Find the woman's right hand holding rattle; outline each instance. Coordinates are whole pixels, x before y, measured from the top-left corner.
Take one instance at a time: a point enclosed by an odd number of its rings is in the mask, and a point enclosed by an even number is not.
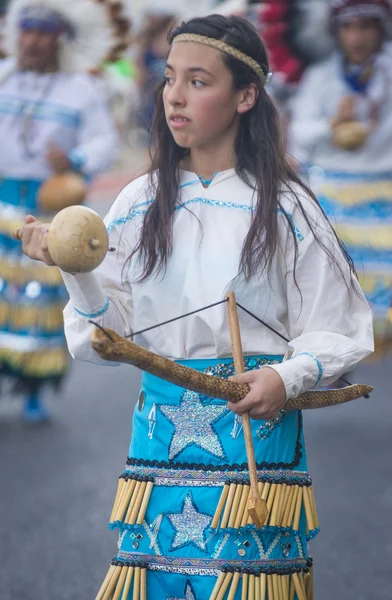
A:
[[[18,236],[22,241],[22,249],[25,254],[32,259],[41,261],[50,266],[54,266],[55,265],[49,253],[47,243],[48,225],[36,220],[32,215],[27,215],[25,218],[25,224],[21,230],[18,230]]]

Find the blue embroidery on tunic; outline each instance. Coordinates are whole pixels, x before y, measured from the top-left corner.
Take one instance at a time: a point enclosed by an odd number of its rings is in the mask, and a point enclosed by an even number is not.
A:
[[[304,237],[297,227],[296,226],[294,222],[292,214],[291,214],[286,211],[281,210],[283,209],[278,208],[277,212],[287,217],[294,231],[298,241],[303,241]]]
[[[196,183],[199,183],[199,180],[197,179],[193,180],[192,180],[183,184],[179,185],[179,189],[183,189],[183,188],[187,187]]]
[[[109,235],[115,226],[122,225],[132,220],[137,216],[143,216],[147,213],[147,209],[140,210],[140,207],[149,205],[155,200],[151,200],[140,203],[134,206],[126,216],[115,219],[108,224],[107,229]]]
[[[251,213],[255,212],[254,207],[246,204],[242,204],[200,197],[195,197],[182,203],[175,208],[175,212],[191,204],[199,203],[219,208],[228,208],[242,210]],[[109,223],[107,229],[109,234],[115,226],[127,223],[132,220],[137,216],[144,216],[148,209],[142,209],[139,207],[151,205],[154,200],[150,200],[134,206],[126,216],[114,220]],[[295,226],[293,218],[291,214],[286,212],[286,214],[292,225],[298,241],[302,241],[304,237],[297,227]],[[285,214],[282,210],[278,209],[278,214]],[[189,184],[184,184],[184,185],[189,185],[194,182],[189,182]]]
[[[318,370],[318,377],[315,383],[316,386],[320,381],[323,375],[323,370],[320,360],[312,354],[308,352],[301,352],[293,357],[292,360],[302,355],[308,356],[314,360],[317,366]]]
[[[211,178],[210,179],[206,179],[201,176],[198,175],[198,178],[202,184],[207,186],[211,185],[212,182],[216,176],[219,172],[215,172]]]
[[[67,127],[78,129],[81,124],[81,120],[80,111],[53,103],[31,101],[32,111],[28,114],[34,119],[55,122]],[[0,98],[0,113],[5,114],[19,116],[23,116],[26,110],[25,101],[17,97],[9,96],[4,96]]]
[[[76,312],[80,315],[84,317],[89,318],[91,319],[96,318],[102,315],[108,310],[109,306],[109,298],[107,298],[104,307],[100,310],[94,313],[86,313],[80,310],[75,307],[73,307],[75,311]]]
[[[199,512],[194,502],[191,491],[189,492],[184,499],[180,513],[168,513],[166,515],[175,531],[175,533],[170,547],[169,552],[182,548],[188,545],[192,545],[207,553],[207,544],[206,533],[212,520],[212,516],[204,513]]]
[[[195,197],[197,198],[190,199],[186,201],[180,205],[176,207],[176,211],[190,204],[197,203],[205,204],[206,205],[221,208],[227,208],[243,210],[251,213],[256,210],[251,206],[246,204],[242,204],[225,201],[215,200],[207,198],[201,197]]]

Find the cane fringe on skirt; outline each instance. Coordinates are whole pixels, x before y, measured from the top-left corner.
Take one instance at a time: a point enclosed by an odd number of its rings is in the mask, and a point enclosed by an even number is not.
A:
[[[241,600],[314,600],[312,560],[308,560],[307,567],[273,572],[273,569],[236,569],[229,567],[224,567],[221,571],[211,592],[208,600],[234,600],[237,591],[241,589]],[[95,600],[147,600],[147,564],[136,561],[124,561],[114,558]]]
[[[300,485],[284,483],[280,484],[259,481],[258,485],[260,498],[266,502],[267,508],[267,517],[262,526],[288,528],[298,531],[301,512],[304,506],[306,516],[307,528],[307,533],[315,531],[319,528],[319,523],[312,485]],[[212,530],[218,528],[222,529],[231,528],[238,529],[254,523],[246,510],[247,501],[250,491],[250,483],[246,484],[227,481],[224,486],[211,526]]]
[[[147,600],[147,574],[146,565],[142,564],[133,564],[129,562],[124,563],[115,559],[112,562],[108,572],[95,600],[98,600],[133,600]]]
[[[119,479],[117,492],[110,518],[110,524],[113,525],[117,522],[122,522],[127,525],[142,524],[146,513],[153,488],[154,482],[153,478],[145,477],[131,477],[123,474]]]
[[[319,530],[319,522],[314,495],[313,488],[310,482],[296,484],[295,481],[283,483],[274,483],[259,481],[258,485],[260,498],[266,502],[267,510],[267,516],[263,526],[268,527],[290,528],[298,532],[301,513],[304,507],[305,511],[308,537],[314,537],[314,532]],[[142,525],[146,513],[154,485],[153,477],[131,476],[123,473],[119,479],[117,491],[109,522],[111,529],[118,525]],[[254,524],[247,510],[247,502],[250,491],[250,482],[228,480],[224,485],[210,528],[213,530],[238,529]]]

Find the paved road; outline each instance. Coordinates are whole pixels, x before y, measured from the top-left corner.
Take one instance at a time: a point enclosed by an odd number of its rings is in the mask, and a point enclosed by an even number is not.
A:
[[[92,600],[109,561],[116,549],[116,535],[108,531],[106,526],[117,476],[122,469],[129,441],[132,411],[137,393],[139,374],[130,367],[100,368],[89,364],[73,363],[72,373],[60,397],[48,399],[54,415],[51,425],[30,427],[19,422],[17,404],[5,398],[0,405],[0,471],[1,475],[0,520],[0,600]],[[317,567],[317,600],[390,600],[392,552],[391,530],[392,480],[390,463],[392,407],[390,396],[392,359],[381,367],[362,367],[355,378],[377,385],[371,401],[361,400],[341,408],[318,411],[306,415],[310,469],[314,477],[323,532],[313,544],[313,552]]]

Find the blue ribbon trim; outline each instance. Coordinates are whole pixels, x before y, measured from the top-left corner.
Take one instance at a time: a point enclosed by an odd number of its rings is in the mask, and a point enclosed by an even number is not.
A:
[[[320,360],[312,354],[308,352],[301,352],[293,357],[293,359],[294,359],[302,355],[307,356],[313,359],[313,360],[316,364],[318,369],[318,377],[315,383],[316,386],[320,381],[323,375],[323,370]]]
[[[100,310],[94,313],[86,313],[75,307],[76,306],[73,307],[76,313],[83,317],[91,319],[96,318],[101,316],[108,310],[109,306],[109,298],[107,298],[104,307]]]

